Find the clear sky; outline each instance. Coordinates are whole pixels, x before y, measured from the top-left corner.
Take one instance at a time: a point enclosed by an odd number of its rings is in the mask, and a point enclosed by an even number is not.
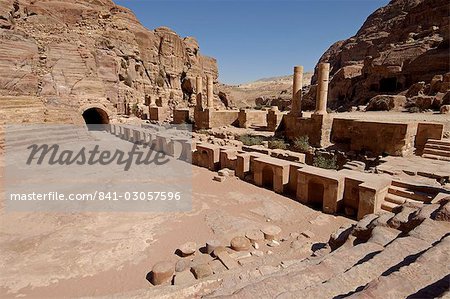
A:
[[[303,65],[306,70],[312,70],[320,57],[334,42],[353,36],[371,13],[378,8],[387,4],[389,0],[225,0],[114,0],[118,4],[132,9],[143,25],[150,29],[166,25],[183,37],[192,35],[198,39],[201,54],[216,57],[219,67],[219,80],[224,83],[234,84],[252,81],[262,78],[292,74],[293,65]]]

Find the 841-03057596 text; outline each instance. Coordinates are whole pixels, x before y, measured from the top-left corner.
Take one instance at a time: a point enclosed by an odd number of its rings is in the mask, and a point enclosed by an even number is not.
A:
[[[182,199],[182,193],[180,192],[163,191],[135,192],[114,192],[110,191],[108,192],[96,191],[91,193],[74,193],[66,194],[58,192],[36,193],[37,192],[27,193],[13,193],[9,194],[9,199],[12,201],[124,201],[178,201]]]

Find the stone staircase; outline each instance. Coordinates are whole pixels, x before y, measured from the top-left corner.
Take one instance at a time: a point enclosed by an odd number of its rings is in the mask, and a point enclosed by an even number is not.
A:
[[[422,157],[431,159],[438,160],[450,161],[450,140],[447,140],[443,139],[439,140],[429,139],[426,143],[424,149]]]
[[[392,183],[388,190],[388,192],[381,206],[381,209],[387,211],[391,211],[395,208],[405,203],[411,203],[420,205],[425,204],[431,203],[436,197],[440,193],[438,189],[426,186],[421,186],[414,183],[410,183],[398,181],[392,181]]]
[[[43,123],[45,119],[45,111],[46,109],[43,101],[35,97],[27,96],[17,97],[9,96],[3,97],[3,95],[0,99],[0,126],[9,123]]]
[[[63,125],[45,125],[41,124],[31,125],[25,124],[27,125],[14,125],[4,126],[0,138],[0,152],[4,152],[7,150],[13,151],[22,149],[34,143],[39,144],[47,143],[48,144],[71,142],[83,140],[91,140],[92,138],[85,126]]]
[[[256,272],[251,268],[240,268],[223,272],[188,284],[168,287],[158,286],[138,295],[142,297],[187,298],[310,298],[318,299],[329,298],[448,298],[449,292],[450,264],[450,197],[437,203],[425,205],[421,208],[407,203],[393,212],[383,212],[367,215],[357,223],[344,226],[331,235],[327,244],[321,243],[311,256],[286,263],[282,262],[278,267],[268,266],[259,266]],[[270,267],[275,268],[271,271],[267,271]],[[312,244],[312,248],[319,244]]]

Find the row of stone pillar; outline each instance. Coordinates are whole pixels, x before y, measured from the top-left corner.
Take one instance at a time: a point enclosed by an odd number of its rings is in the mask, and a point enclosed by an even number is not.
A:
[[[213,78],[211,75],[207,75],[207,108],[213,108],[213,103],[214,93],[213,88],[214,90],[214,83]],[[203,108],[202,100],[203,88],[203,79],[201,76],[197,76],[199,77],[196,77],[196,90],[197,94],[196,98],[197,102],[197,107],[201,109],[202,108]]]
[[[316,108],[314,114],[318,114],[322,115],[327,114],[327,101],[328,91],[329,77],[330,63],[320,63],[318,69],[318,78],[316,96]],[[302,86],[303,88],[303,73],[304,69],[303,66],[294,66],[293,87],[293,91],[291,109],[291,114],[297,116],[301,116]]]

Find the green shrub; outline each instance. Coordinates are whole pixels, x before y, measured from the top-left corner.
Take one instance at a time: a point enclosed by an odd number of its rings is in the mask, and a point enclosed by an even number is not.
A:
[[[270,140],[268,143],[268,147],[271,149],[286,149],[287,147],[287,145],[284,140],[280,139],[273,139],[275,140]]]
[[[420,113],[421,111],[421,109],[420,108],[416,106],[411,106],[413,107],[409,107],[408,110],[409,113]]]
[[[136,114],[138,110],[138,106],[136,102],[135,104],[133,104],[132,108],[131,112],[132,110],[132,114]]]
[[[239,137],[239,139],[244,145],[248,146],[257,145],[261,145],[263,141],[262,137],[249,135],[246,134]]]
[[[200,130],[195,131],[200,134],[209,135],[209,134],[208,130],[204,129],[200,129]]]
[[[337,161],[336,157],[328,158],[325,157],[321,155],[318,156],[313,159],[313,166],[326,169],[337,169]]]
[[[295,138],[294,143],[294,148],[299,151],[305,152],[308,151],[309,147],[309,138],[306,134],[305,136],[302,136]]]
[[[164,86],[165,80],[164,82],[164,77],[163,77],[159,75],[156,79],[156,82],[157,86],[162,87]]]

